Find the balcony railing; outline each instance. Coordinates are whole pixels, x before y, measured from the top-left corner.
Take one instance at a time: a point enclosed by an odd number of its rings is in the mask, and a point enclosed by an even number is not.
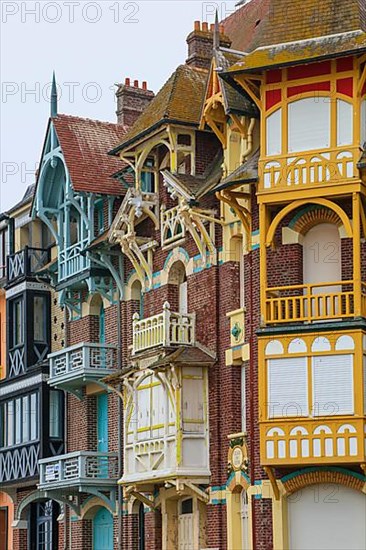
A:
[[[140,320],[139,315],[135,313],[133,319],[133,354],[159,346],[167,347],[177,345],[194,345],[195,341],[195,314],[184,314],[171,312],[169,303],[165,302],[162,313],[148,318]]]
[[[58,268],[59,266],[59,281],[62,281],[79,274],[90,267],[90,259],[81,253],[88,244],[88,240],[86,239],[59,251]]]
[[[119,472],[118,469],[118,457],[117,453],[103,453],[88,451],[77,451],[50,459],[44,459],[39,461],[40,473],[40,478],[39,489],[46,489],[81,486],[114,485],[117,481]]]
[[[45,266],[50,261],[50,253],[49,249],[33,248],[27,246],[23,249],[7,257],[7,263],[8,283],[10,283],[21,277],[34,276],[37,271]]]
[[[179,207],[177,206],[167,210],[162,209],[161,214],[161,225],[162,245],[167,246],[185,237],[186,230],[182,219],[179,214]]]
[[[355,316],[355,308],[357,297],[354,282],[350,280],[331,283],[325,283],[298,285],[294,285],[282,287],[274,287],[268,288],[266,292],[265,311],[265,322],[269,324],[274,323],[305,322],[311,322],[323,320],[350,318]],[[366,284],[362,282],[361,305],[362,315],[366,316]]]
[[[262,423],[260,427],[261,433],[261,464],[266,465],[271,465],[275,466],[297,464],[295,465],[322,463],[326,464],[357,463],[365,462],[365,447],[364,443],[366,422],[363,418],[345,417],[344,418],[315,420],[311,419],[290,420],[286,419]]]
[[[50,373],[49,384],[66,390],[71,387],[80,387],[86,383],[102,378],[113,372],[117,365],[116,356],[116,347],[111,345],[105,345],[94,343],[81,343],[48,355],[50,362]]]
[[[13,482],[33,477],[38,475],[38,462],[40,450],[40,446],[39,442],[29,443],[30,444],[0,450],[0,483]]]
[[[260,162],[262,176],[261,191],[276,190],[294,190],[308,186],[331,184],[345,182],[359,177],[357,166],[361,151],[358,147],[348,147],[344,148],[328,149],[324,151],[317,151],[280,156],[272,159],[268,158]]]

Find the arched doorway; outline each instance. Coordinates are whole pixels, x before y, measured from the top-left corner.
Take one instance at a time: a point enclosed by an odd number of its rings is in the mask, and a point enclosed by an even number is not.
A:
[[[93,522],[93,550],[113,550],[113,518],[111,513],[105,508],[100,508],[94,517]]]
[[[186,315],[188,312],[188,286],[185,267],[181,261],[176,261],[172,266],[169,272],[168,279],[168,284],[171,285],[171,291],[169,299],[170,304],[175,311],[177,306],[177,311],[183,315]]]
[[[309,486],[289,496],[287,500],[288,505],[289,549],[294,550],[364,550],[366,538],[366,496],[362,493],[339,484],[328,483]]]

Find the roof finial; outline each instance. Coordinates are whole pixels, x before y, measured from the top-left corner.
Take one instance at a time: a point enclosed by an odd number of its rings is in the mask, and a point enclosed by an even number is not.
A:
[[[52,87],[51,92],[50,117],[56,117],[58,113],[57,114],[58,106],[58,98],[56,82],[55,71],[53,71]]]
[[[219,48],[220,44],[220,31],[219,24],[218,11],[216,8],[215,19],[215,23],[213,37],[213,49],[216,50]]]

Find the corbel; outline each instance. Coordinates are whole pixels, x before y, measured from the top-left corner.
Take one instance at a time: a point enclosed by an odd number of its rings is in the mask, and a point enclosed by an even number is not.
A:
[[[276,500],[278,501],[280,498],[280,491],[277,482],[274,472],[273,468],[272,468],[268,466],[264,466],[263,468],[267,475],[271,483],[272,489]]]
[[[235,80],[238,82],[260,110],[262,109],[262,102],[260,98],[260,88],[251,81],[246,77],[240,75],[235,77]],[[253,79],[258,81],[258,78]]]

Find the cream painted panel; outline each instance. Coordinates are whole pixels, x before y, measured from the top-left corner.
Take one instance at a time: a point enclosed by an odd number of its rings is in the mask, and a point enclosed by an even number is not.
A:
[[[288,152],[298,152],[319,149],[325,149],[330,147],[330,103],[323,98],[312,98],[310,97],[290,103],[288,107]]]
[[[316,226],[308,231],[304,238],[303,247],[303,266],[304,284],[314,284],[326,282],[337,282],[341,280],[341,241],[337,225],[324,223]],[[340,287],[320,287],[314,290],[314,293],[320,293],[327,292],[331,293],[339,291]]]
[[[321,484],[308,487],[289,497],[288,502],[289,544],[290,550],[364,550],[366,546],[366,495],[362,493],[337,484]]]

